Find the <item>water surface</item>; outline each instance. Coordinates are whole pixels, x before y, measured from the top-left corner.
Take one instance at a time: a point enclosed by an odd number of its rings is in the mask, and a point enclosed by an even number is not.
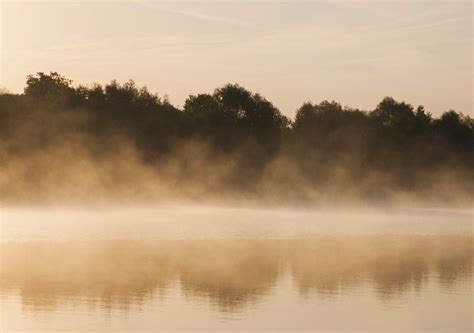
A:
[[[60,210],[2,211],[1,265],[2,327],[4,331],[25,330],[29,331],[188,330],[222,330],[245,331],[253,330],[402,331],[473,331],[473,250],[472,217],[469,212],[394,211],[347,212],[233,209],[185,207],[180,210],[170,207],[165,209],[81,211]]]

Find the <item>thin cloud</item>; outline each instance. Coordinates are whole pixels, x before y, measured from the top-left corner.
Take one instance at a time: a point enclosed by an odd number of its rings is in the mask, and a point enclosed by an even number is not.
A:
[[[138,0],[133,2],[135,3],[149,8],[158,10],[163,12],[180,15],[200,20],[211,22],[221,23],[229,25],[241,27],[249,29],[256,29],[257,25],[253,23],[232,18],[228,17],[210,15],[193,11],[176,9],[170,8],[162,7],[157,4],[155,4],[145,1]]]

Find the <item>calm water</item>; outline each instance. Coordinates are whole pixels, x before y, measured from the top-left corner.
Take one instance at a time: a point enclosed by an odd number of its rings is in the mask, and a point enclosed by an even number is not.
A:
[[[271,210],[181,207],[166,207],[161,209],[67,210],[3,210],[1,217],[1,330],[6,331],[24,330],[29,331],[187,330],[236,331],[272,330],[373,331],[473,331],[473,220],[472,211],[380,210],[350,212]]]

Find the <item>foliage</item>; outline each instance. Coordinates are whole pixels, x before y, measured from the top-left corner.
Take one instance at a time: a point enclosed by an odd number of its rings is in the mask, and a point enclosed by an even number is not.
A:
[[[282,184],[288,182],[290,187],[298,187],[303,178],[306,188],[321,188],[330,183],[363,188],[366,197],[383,198],[386,193],[396,187],[405,191],[418,191],[429,188],[443,170],[456,170],[456,180],[463,188],[472,193],[474,162],[474,122],[469,116],[450,110],[435,118],[421,106],[415,107],[387,96],[371,112],[341,106],[338,102],[305,103],[299,108],[293,121],[284,116],[270,101],[236,84],[228,84],[209,94],[190,95],[182,110],[144,88],[138,88],[132,80],[122,84],[113,81],[105,86],[99,85],[72,87],[72,81],[55,72],[28,75],[24,94],[15,95],[3,90],[0,94],[0,153],[10,158],[27,159],[28,155],[69,140],[72,135],[87,137],[86,149],[99,159],[121,149],[120,145],[132,146],[143,163],[159,169],[164,161],[177,154],[185,143],[198,142],[206,145],[210,156],[233,162],[233,167],[217,185],[222,187],[229,184],[244,192],[262,185],[263,181],[268,181],[268,172],[279,161],[291,161],[292,168],[288,168],[271,181]],[[209,156],[209,165],[211,169],[213,162]]]

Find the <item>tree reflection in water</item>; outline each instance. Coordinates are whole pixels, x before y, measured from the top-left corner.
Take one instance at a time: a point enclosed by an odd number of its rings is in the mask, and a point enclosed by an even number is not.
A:
[[[100,307],[109,311],[124,310],[139,307],[148,299],[159,299],[179,284],[184,298],[208,300],[220,312],[237,311],[241,308],[259,301],[271,292],[280,277],[289,272],[301,297],[331,297],[351,288],[356,288],[364,283],[369,283],[383,300],[388,300],[412,289],[421,290],[430,279],[438,279],[443,288],[448,288],[460,278],[472,277],[473,257],[473,236],[388,236],[326,237],[313,237],[291,240],[231,240],[123,241],[7,243],[1,245],[2,262],[1,269],[2,294],[18,291],[22,304],[33,310],[54,311],[64,306],[77,306]]]

